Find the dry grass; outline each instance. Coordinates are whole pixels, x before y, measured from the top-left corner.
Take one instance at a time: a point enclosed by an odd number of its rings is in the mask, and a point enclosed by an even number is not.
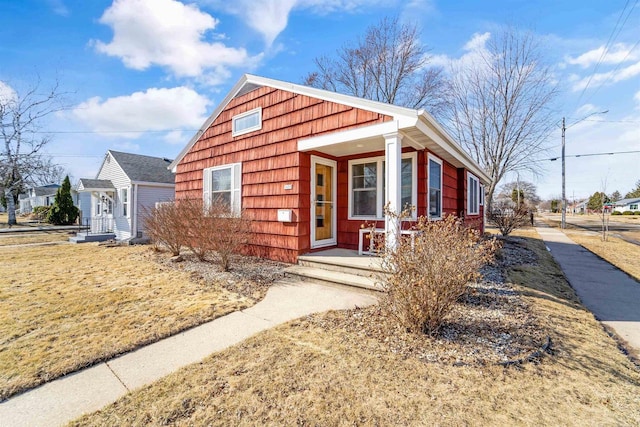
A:
[[[4,233],[0,234],[0,246],[20,245],[27,244],[58,242],[68,241],[70,236],[69,231],[45,231],[41,232],[33,232],[11,233]]]
[[[391,352],[385,343],[350,330],[326,328],[321,320],[327,316],[340,316],[339,312],[301,319],[263,333],[176,373],[148,387],[128,395],[101,411],[78,420],[75,425],[454,425],[638,425],[640,421],[640,372],[619,350],[594,317],[581,306],[533,229],[515,232],[522,244],[535,252],[539,262],[517,267],[507,275],[538,317],[538,326],[551,336],[554,353],[545,357],[538,363],[505,368],[493,364],[456,366],[441,362],[429,363],[414,357]]]
[[[629,243],[621,239],[615,237],[609,236],[607,242],[603,241],[599,235],[577,231],[567,230],[566,234],[574,241],[625,272],[640,281],[640,246]]]
[[[252,300],[226,290],[218,285],[192,280],[192,274],[159,266],[147,247],[110,247],[85,244],[79,245],[0,247],[0,266],[3,276],[0,289],[0,400],[12,394],[174,333],[252,304]]]

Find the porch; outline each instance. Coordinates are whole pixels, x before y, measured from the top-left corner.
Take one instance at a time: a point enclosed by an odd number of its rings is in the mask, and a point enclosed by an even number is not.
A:
[[[384,273],[381,267],[381,259],[374,256],[358,255],[359,251],[339,248],[333,248],[298,256],[298,264],[288,268],[285,272],[288,276],[292,276],[304,280],[336,285],[345,285],[370,290],[381,291],[380,278]]]

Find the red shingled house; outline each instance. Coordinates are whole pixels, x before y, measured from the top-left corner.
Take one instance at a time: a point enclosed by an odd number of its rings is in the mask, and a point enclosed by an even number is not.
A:
[[[243,209],[255,222],[250,248],[256,255],[295,263],[298,256],[322,248],[362,249],[362,223],[376,221],[381,231],[396,229],[399,224],[384,220],[383,207],[387,201],[393,210],[409,205],[416,206],[416,215],[425,215],[435,220],[446,214],[461,215],[483,228],[483,187],[490,179],[479,167],[426,111],[410,109],[252,75],[244,75],[220,104],[170,166],[176,177],[176,199],[224,197],[236,213]]]

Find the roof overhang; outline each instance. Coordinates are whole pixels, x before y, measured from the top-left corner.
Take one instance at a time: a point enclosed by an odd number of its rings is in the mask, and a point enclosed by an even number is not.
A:
[[[115,191],[115,187],[111,181],[107,180],[85,179],[80,179],[76,191],[79,192],[102,192]]]

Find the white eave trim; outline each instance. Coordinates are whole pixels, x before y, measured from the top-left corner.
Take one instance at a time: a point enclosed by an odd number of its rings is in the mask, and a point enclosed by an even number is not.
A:
[[[171,187],[175,187],[175,183],[162,183],[156,182],[136,181],[131,181],[132,186],[134,184],[146,186],[163,187],[167,187],[167,188]]]
[[[340,131],[304,139],[298,140],[298,151],[307,151],[318,150],[324,147],[341,144],[345,143],[369,138],[380,137],[384,134],[398,132],[398,121],[391,121],[373,125],[361,127],[344,131]]]
[[[491,182],[491,179],[476,163],[448,134],[429,114],[423,111],[420,117],[424,118],[429,123],[426,124],[420,120],[417,120],[416,127],[442,148],[446,152],[452,157],[460,161],[465,168],[478,177],[482,184],[487,184]],[[435,130],[430,127],[429,125],[433,126]]]
[[[176,173],[176,167],[191,148],[211,125],[229,103],[246,84],[255,84],[261,86],[266,86],[315,98],[338,103],[385,115],[392,116],[394,120],[400,121],[403,128],[416,121],[418,110],[401,107],[329,91],[248,74],[244,74],[207,119],[188,143],[167,168]]]

